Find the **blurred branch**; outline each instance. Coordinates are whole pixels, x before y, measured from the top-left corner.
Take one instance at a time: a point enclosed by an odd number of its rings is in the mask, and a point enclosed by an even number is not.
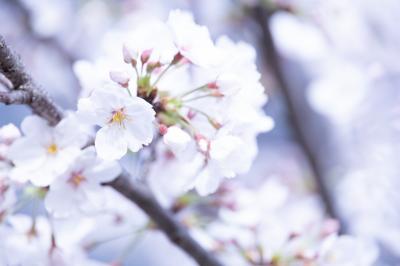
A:
[[[134,202],[156,222],[159,229],[163,231],[173,243],[180,247],[193,257],[197,261],[199,265],[210,266],[217,265],[221,265],[213,256],[206,251],[195,241],[193,239],[185,228],[175,220],[171,212],[163,208],[156,200],[149,190],[144,185],[137,182],[133,185],[129,182],[131,178],[123,173],[119,178],[107,184],[115,189],[127,198]]]
[[[297,141],[310,167],[321,197],[325,205],[328,215],[340,221],[341,226],[345,226],[340,216],[332,193],[329,188],[327,180],[326,168],[322,160],[320,151],[319,151],[314,139],[316,132],[312,132],[313,129],[308,126],[306,120],[312,119],[305,111],[306,106],[295,99],[294,91],[292,92],[286,80],[283,72],[279,55],[275,45],[270,27],[270,21],[271,17],[276,10],[270,9],[267,7],[257,6],[252,11],[253,18],[261,29],[261,34],[259,39],[266,63],[273,75],[278,85],[281,90],[284,102],[288,111],[288,117],[290,125]]]
[[[6,104],[6,105],[15,104],[30,104],[32,101],[32,94],[27,91],[11,91],[7,92],[0,92],[0,102]]]
[[[164,209],[156,200],[149,190],[139,183],[133,185],[128,181],[132,179],[129,175],[123,174],[115,180],[107,184],[123,195],[138,206],[157,224],[158,228],[166,234],[170,240],[190,255],[199,265],[210,266],[219,266],[221,265],[213,255],[201,247],[189,234],[186,228],[184,227],[175,220],[171,212]],[[0,92],[0,102],[8,104],[26,104],[31,107],[33,111],[54,125],[61,120],[63,115],[60,109],[54,104],[50,98],[39,89],[32,81],[30,77],[24,70],[22,65],[19,60],[6,45],[2,36],[0,36],[0,71],[13,83],[14,89],[7,92]]]

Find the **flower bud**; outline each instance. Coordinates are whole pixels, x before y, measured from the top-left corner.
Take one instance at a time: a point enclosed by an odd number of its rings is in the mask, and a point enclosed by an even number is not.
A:
[[[211,82],[207,84],[207,88],[212,89],[218,89],[219,87],[216,81],[215,82]]]
[[[161,63],[158,61],[156,62],[149,62],[147,65],[146,71],[149,73],[150,73],[155,69],[161,67]]]
[[[174,57],[171,63],[172,64],[176,64],[180,62],[184,57],[183,56],[179,51]]]
[[[151,55],[152,51],[153,50],[150,49],[143,51],[141,55],[141,60],[142,64],[143,64],[147,63]]]
[[[187,114],[187,118],[190,120],[194,118],[196,116],[196,112],[194,112],[194,111],[190,109]]]
[[[111,70],[110,75],[111,80],[117,83],[126,88],[129,86],[129,80],[130,80],[129,76],[126,72],[116,71],[112,71]]]
[[[159,127],[159,132],[161,135],[165,135],[167,133],[168,129],[168,127],[164,124],[160,124]]]
[[[217,121],[216,119],[210,118],[208,120],[211,125],[216,129],[218,130],[219,129],[222,127],[222,124]]]
[[[211,91],[211,95],[215,97],[222,97],[225,95],[223,94],[217,89],[212,89]]]
[[[128,64],[132,64],[133,67],[135,67],[137,63],[137,53],[128,48],[126,45],[123,45],[123,54],[124,62]]]

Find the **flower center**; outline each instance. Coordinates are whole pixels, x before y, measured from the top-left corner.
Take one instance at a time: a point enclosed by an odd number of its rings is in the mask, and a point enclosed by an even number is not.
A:
[[[79,187],[80,184],[86,180],[86,178],[79,172],[77,173],[72,173],[71,176],[68,181],[72,186],[76,188]]]
[[[53,143],[47,147],[47,153],[51,155],[55,155],[58,151],[58,148],[56,144]]]
[[[120,125],[122,125],[125,120],[126,120],[127,116],[124,112],[123,108],[118,110],[114,111],[112,115],[112,117],[110,122],[112,123],[116,123]]]

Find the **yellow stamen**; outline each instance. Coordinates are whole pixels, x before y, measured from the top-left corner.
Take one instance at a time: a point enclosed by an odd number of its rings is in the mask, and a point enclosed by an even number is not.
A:
[[[121,125],[124,121],[126,119],[126,115],[124,114],[123,110],[119,110],[114,112],[112,117],[111,119],[111,123],[117,123]]]
[[[86,179],[83,175],[78,173],[73,173],[75,174],[72,174],[69,180],[69,181],[74,187],[78,187],[81,183],[85,181]]]
[[[54,144],[51,144],[51,145],[47,147],[47,153],[53,155],[54,155],[58,152],[58,148],[56,144],[52,143]]]

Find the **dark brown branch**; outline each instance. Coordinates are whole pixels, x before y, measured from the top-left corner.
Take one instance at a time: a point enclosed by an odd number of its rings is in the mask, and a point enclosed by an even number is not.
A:
[[[159,205],[154,197],[146,187],[138,182],[133,185],[129,182],[129,176],[122,175],[118,178],[107,185],[111,186],[127,198],[134,202],[155,221],[159,229],[163,231],[173,243],[180,247],[193,257],[199,265],[204,265],[208,266],[217,265],[221,265],[216,259],[207,252],[195,241],[192,238],[184,227],[175,220],[171,212],[166,210]]]
[[[345,226],[341,219],[332,195],[327,182],[327,175],[324,163],[321,161],[320,154],[313,142],[314,135],[310,133],[310,129],[305,120],[312,119],[305,114],[303,104],[295,100],[294,94],[291,90],[282,70],[281,61],[274,42],[270,27],[270,18],[275,10],[269,10],[260,6],[253,9],[252,16],[261,29],[260,43],[267,65],[272,73],[282,93],[283,99],[288,111],[288,117],[290,125],[297,141],[310,167],[320,194],[322,199],[325,204],[328,215],[336,219],[340,220],[342,226]]]
[[[30,92],[26,91],[12,91],[8,92],[0,92],[0,102],[6,104],[6,105],[17,104],[24,104],[29,105],[32,101],[32,95]]]
[[[25,71],[19,59],[8,47],[5,42],[3,37],[0,34],[0,72],[13,84],[12,95],[7,99],[3,94],[4,103],[8,104],[15,103],[22,103],[27,104],[32,108],[33,112],[48,120],[50,124],[54,125],[61,119],[62,115],[61,109],[48,97],[46,93],[42,90],[34,83],[29,75]]]
[[[169,211],[165,210],[156,200],[149,190],[139,184],[133,185],[128,181],[132,179],[126,175],[122,175],[114,181],[108,184],[131,201],[140,207],[168,237],[175,244],[185,251],[201,266],[222,266],[215,257],[200,246],[189,234],[186,228],[177,222]],[[0,102],[7,104],[25,104],[31,107],[33,111],[53,124],[58,123],[62,118],[62,112],[49,98],[49,97],[36,87],[29,76],[24,70],[18,59],[5,44],[4,40],[0,35],[0,70],[13,84],[14,90],[7,92],[0,92]]]

